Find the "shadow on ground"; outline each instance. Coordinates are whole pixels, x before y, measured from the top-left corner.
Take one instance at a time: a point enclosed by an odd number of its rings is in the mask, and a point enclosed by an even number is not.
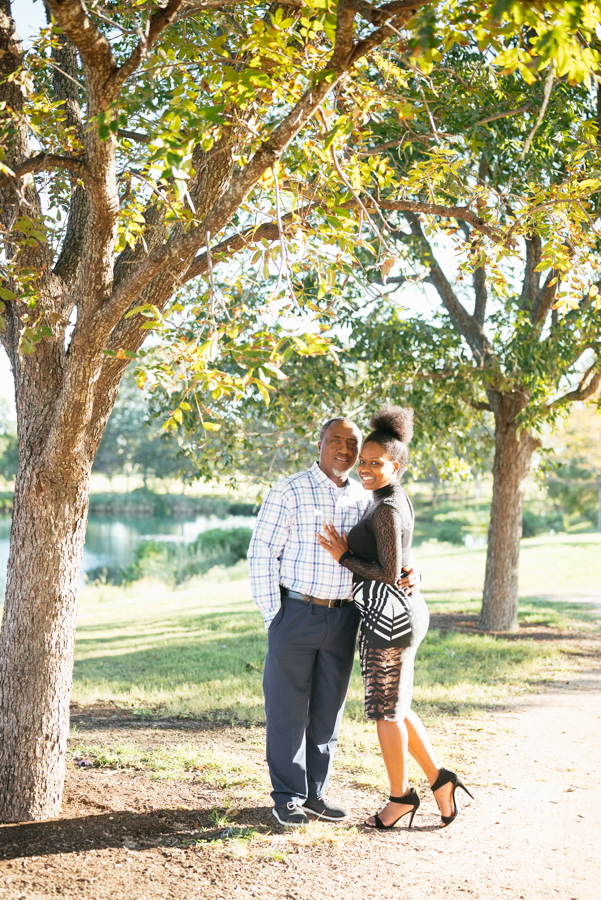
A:
[[[219,838],[225,829],[223,825],[216,827],[213,818],[216,810],[186,810],[179,808],[164,808],[139,813],[131,811],[113,811],[70,818],[63,818],[39,822],[0,826],[0,859],[8,860],[62,854],[74,854],[110,848],[123,848],[132,851],[161,847],[170,848],[193,847]],[[236,828],[252,829],[265,834],[285,832],[273,818],[270,807],[255,807],[243,810],[243,822],[237,823]]]

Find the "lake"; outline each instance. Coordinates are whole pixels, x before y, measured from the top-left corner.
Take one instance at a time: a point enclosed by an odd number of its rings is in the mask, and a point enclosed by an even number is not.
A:
[[[146,517],[142,518],[89,516],[83,557],[82,574],[82,583],[84,579],[84,573],[100,566],[126,566],[131,562],[137,545],[140,541],[149,539],[162,541],[188,543],[192,541],[202,532],[214,528],[253,527],[257,518],[253,516],[231,516],[227,517],[207,516],[198,516],[189,520],[182,520],[171,517]],[[9,546],[10,529],[11,519],[5,516],[0,518],[0,597],[4,597]]]

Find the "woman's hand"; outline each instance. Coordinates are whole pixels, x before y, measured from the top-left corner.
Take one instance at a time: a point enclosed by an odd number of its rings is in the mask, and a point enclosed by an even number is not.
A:
[[[325,535],[322,535],[316,532],[317,539],[322,547],[328,551],[336,561],[339,561],[342,555],[350,549],[346,537],[346,533],[340,536],[337,531],[331,523],[324,525]]]

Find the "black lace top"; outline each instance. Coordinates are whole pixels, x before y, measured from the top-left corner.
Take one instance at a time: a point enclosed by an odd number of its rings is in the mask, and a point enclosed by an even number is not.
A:
[[[401,484],[395,483],[373,492],[373,500],[358,524],[353,527],[348,535],[349,550],[340,557],[339,563],[354,572],[354,581],[371,580],[393,585],[400,579],[403,566],[409,565],[411,554],[411,544],[414,516],[411,504]]]

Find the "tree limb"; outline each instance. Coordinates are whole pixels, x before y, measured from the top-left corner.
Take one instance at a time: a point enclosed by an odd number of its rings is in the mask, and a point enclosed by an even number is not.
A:
[[[537,268],[540,262],[541,256],[541,240],[539,235],[534,234],[530,237],[525,237],[526,251],[526,262],[523,280],[520,300],[522,309],[530,309],[531,315],[540,289],[540,279],[541,275]]]
[[[481,266],[473,271],[473,284],[475,297],[475,301],[473,317],[482,330],[483,329],[487,302],[487,295],[486,272],[485,267]]]
[[[560,274],[557,270],[551,269],[546,278],[543,286],[538,292],[532,304],[530,317],[533,325],[542,325],[546,319],[555,302]]]
[[[475,123],[477,125],[483,125],[493,121],[527,112],[531,110],[533,105],[532,103],[528,103],[519,108],[499,113],[493,114],[480,120]]]
[[[476,358],[480,360],[486,357],[489,351],[489,346],[482,327],[475,318],[471,316],[457,297],[444,273],[435,258],[430,244],[424,234],[417,216],[412,213],[405,213],[405,217],[409,223],[412,233],[419,243],[422,253],[423,261],[430,271],[430,276],[444,306],[460,334],[465,338]]]
[[[484,411],[488,411],[492,412],[493,410],[492,406],[488,402],[482,401],[469,401],[469,405],[474,409]]]
[[[80,98],[80,85],[78,79],[79,62],[76,48],[63,32],[57,35],[52,47],[52,78],[55,100],[61,101],[65,116],[65,126],[74,130],[82,146],[86,143],[82,121]],[[84,185],[77,183],[71,197],[65,233],[59,255],[53,270],[54,275],[61,279],[66,287],[65,296],[70,294],[78,272],[86,232],[85,228],[89,209],[87,196]],[[63,308],[63,320],[69,320],[74,300],[64,301]]]
[[[588,399],[595,394],[601,386],[601,361],[598,357],[584,374],[578,387],[555,400],[546,407],[550,409],[575,401],[583,401]]]
[[[378,204],[380,209],[440,216],[444,218],[454,218],[465,221],[496,244],[504,243],[505,239],[500,230],[487,224],[478,214],[466,207],[445,206],[440,204],[425,203],[420,201],[398,200],[379,200]],[[370,202],[366,199],[365,204],[369,208]]]
[[[118,137],[124,138],[135,142],[144,144],[149,145],[153,139],[148,135],[138,132],[131,131],[123,129],[119,129],[117,132]]]
[[[44,170],[63,169],[69,170],[79,177],[84,178],[86,173],[86,167],[82,159],[71,157],[66,157],[55,154],[42,152],[28,159],[11,169],[11,174],[6,175],[0,179],[0,190],[27,174],[35,174]]]
[[[275,241],[280,240],[277,224],[270,222],[248,228],[242,232],[224,240],[214,248],[213,255],[229,256],[254,243],[264,240]],[[391,201],[381,200],[378,205],[380,209],[399,211],[416,211],[431,215],[440,215],[451,218],[459,218],[465,215],[474,223],[474,227],[478,228],[478,216],[468,209],[461,207],[444,207],[439,205],[408,201]],[[207,271],[205,255],[203,254],[194,259],[181,283],[185,283]],[[282,222],[289,222],[297,218],[303,219],[319,204],[311,203],[293,213],[289,213],[282,217]],[[341,208],[352,209],[360,208],[358,203],[354,198],[341,204]],[[375,208],[374,201],[370,197],[363,202],[367,208]],[[404,275],[401,281],[396,277],[389,277],[388,283],[404,283]],[[395,239],[399,238],[399,233],[391,231],[390,236]],[[493,239],[501,240],[492,231]],[[424,281],[433,283],[429,277]],[[490,229],[486,228],[487,237]]]
[[[82,62],[90,71],[96,72],[99,77],[108,76],[115,67],[115,62],[109,42],[89,17],[84,3],[79,0],[45,0],[47,7],[67,36],[78,49]]]
[[[135,49],[128,59],[112,73],[107,83],[107,88],[110,93],[116,95],[124,83],[136,70],[147,54],[150,48],[164,30],[175,21],[178,12],[185,0],[170,0],[165,7],[157,7],[148,20],[146,33],[141,35],[138,43]]]
[[[554,64],[551,63],[545,84],[543,102],[540,109],[539,114],[525,144],[522,152],[516,162],[520,162],[524,160],[529,150],[535,135],[545,116],[554,82]]]

